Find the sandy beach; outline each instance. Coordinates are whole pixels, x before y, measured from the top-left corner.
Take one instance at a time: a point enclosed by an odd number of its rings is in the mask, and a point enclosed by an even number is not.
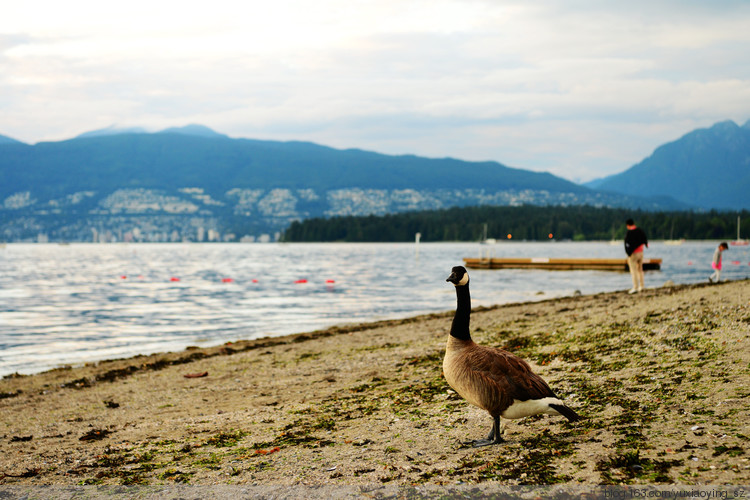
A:
[[[636,484],[663,485],[750,484],[750,280],[710,285],[660,287],[635,295],[619,292],[476,309],[472,312],[472,332],[475,342],[504,348],[526,359],[560,396],[586,419],[570,424],[560,417],[540,416],[506,422],[505,444],[475,449],[462,443],[488,434],[492,419],[450,391],[442,375],[442,358],[453,312],[359,325],[346,325],[321,331],[64,368],[30,376],[7,376],[0,381],[0,485],[277,485]]]

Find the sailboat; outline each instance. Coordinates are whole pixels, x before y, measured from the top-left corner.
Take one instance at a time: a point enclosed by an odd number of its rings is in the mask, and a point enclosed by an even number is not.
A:
[[[674,221],[672,221],[672,223],[670,233],[670,237],[668,240],[663,241],[667,245],[680,245],[684,243],[686,239],[679,239],[677,240],[673,239],[674,225]]]
[[[740,216],[738,216],[737,219],[737,238],[735,241],[731,241],[730,244],[733,246],[745,246],[749,244],[750,244],[749,240],[742,240],[740,237]]]

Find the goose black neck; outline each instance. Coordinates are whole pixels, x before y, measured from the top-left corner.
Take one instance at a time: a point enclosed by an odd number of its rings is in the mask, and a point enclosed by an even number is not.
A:
[[[457,306],[450,332],[450,335],[460,340],[471,340],[470,332],[469,328],[470,322],[471,302],[469,289],[468,285],[464,286],[456,286]]]

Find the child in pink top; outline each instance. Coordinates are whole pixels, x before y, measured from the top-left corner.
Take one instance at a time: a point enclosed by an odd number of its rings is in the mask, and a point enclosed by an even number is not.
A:
[[[712,268],[714,271],[709,278],[709,282],[719,282],[721,273],[722,265],[722,252],[728,249],[728,245],[726,242],[722,242],[717,248],[714,253],[712,263]]]

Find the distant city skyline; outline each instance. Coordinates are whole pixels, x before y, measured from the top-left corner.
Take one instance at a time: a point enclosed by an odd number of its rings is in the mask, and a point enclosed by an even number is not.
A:
[[[341,149],[358,148],[384,153],[496,161],[515,168],[546,172],[578,182],[618,173],[649,156],[655,148],[692,131],[728,119],[742,125],[750,119],[750,3],[738,0],[718,2],[681,1],[606,3],[592,1],[405,0],[234,2],[217,0],[208,5],[136,0],[125,4],[76,0],[65,2],[33,0],[5,6],[0,21],[0,134],[28,143],[63,140],[106,126],[143,127],[151,131],[197,123],[234,138],[309,141]]]

